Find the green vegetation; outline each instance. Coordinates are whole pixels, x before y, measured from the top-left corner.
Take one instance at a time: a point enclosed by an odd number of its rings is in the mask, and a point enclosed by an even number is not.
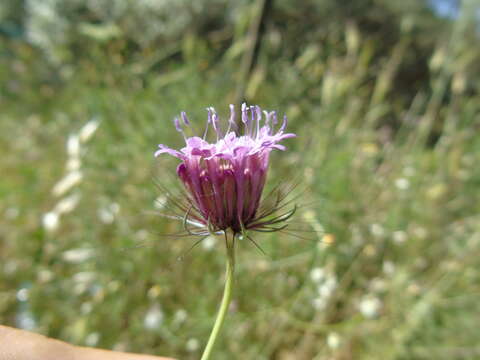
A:
[[[276,1],[264,10],[267,16],[258,33],[253,25],[259,13],[260,3],[239,2],[235,9],[218,0],[209,8],[203,0],[196,8],[163,9],[167,17],[144,8],[149,2],[124,2],[138,10],[109,10],[106,2],[63,1],[62,10],[46,20],[35,18],[49,13],[32,8],[32,1],[10,1],[0,4],[0,253],[0,323],[25,328],[74,343],[197,360],[209,334],[221,296],[225,258],[224,243],[208,240],[183,256],[195,240],[163,236],[177,231],[182,225],[156,215],[163,196],[154,181],[172,183],[176,163],[153,160],[157,143],[180,145],[182,140],[170,121],[184,109],[199,129],[204,125],[208,105],[227,116],[229,104],[241,99],[286,113],[297,139],[288,140],[289,152],[273,156],[270,182],[300,177],[304,191],[295,221],[304,222],[299,237],[273,233],[257,238],[268,258],[247,242],[239,242],[234,302],[215,351],[216,359],[474,359],[480,357],[478,326],[480,282],[480,67],[478,1],[465,1],[454,19],[440,18],[422,1],[355,1],[348,9],[331,1]],[[250,68],[248,55],[255,33],[261,43]],[[169,32],[142,31],[141,26],[153,29],[160,19]],[[182,14],[182,27],[171,28],[167,20]],[[58,10],[59,0],[44,3]],[[40,24],[49,24],[42,37]]]

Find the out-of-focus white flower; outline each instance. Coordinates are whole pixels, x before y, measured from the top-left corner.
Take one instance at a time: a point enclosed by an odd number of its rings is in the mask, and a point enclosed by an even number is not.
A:
[[[331,296],[335,289],[337,284],[335,277],[331,276],[329,276],[318,288],[318,293],[323,297],[327,297],[327,298]]]
[[[78,249],[73,249],[65,251],[62,255],[62,259],[67,262],[74,263],[80,263],[85,261],[88,260],[94,256],[94,249],[88,248],[76,248]]]
[[[80,199],[80,195],[77,193],[78,194],[73,194],[63,199],[57,203],[54,209],[54,212],[58,213],[60,215],[67,213],[68,213],[74,210],[78,204]]]
[[[366,296],[360,301],[359,306],[359,310],[362,315],[366,318],[370,318],[369,319],[377,317],[381,308],[382,304],[380,300],[376,297],[370,296]]]
[[[73,134],[68,137],[67,142],[67,153],[69,157],[79,157],[80,153],[80,141],[78,135],[74,134]]]
[[[337,281],[334,275],[330,275],[325,281],[324,285],[329,288],[333,291],[336,287],[337,285]]]
[[[116,203],[112,203],[106,207],[102,208],[98,210],[98,216],[102,222],[106,224],[110,224],[114,222],[115,218],[115,216],[119,213],[120,209],[120,205]]]
[[[217,243],[217,239],[213,236],[209,236],[201,242],[203,248],[208,251],[208,250],[212,250],[214,248],[216,243]]]
[[[337,332],[333,332],[331,333],[329,333],[327,337],[327,345],[332,349],[338,349],[341,343],[341,339]]]
[[[73,277],[73,281],[75,282],[82,283],[89,283],[94,281],[96,277],[96,273],[95,272],[87,271],[82,271],[84,272],[80,272],[76,273]]]
[[[23,302],[27,301],[29,297],[29,290],[26,288],[22,288],[18,290],[16,296],[18,301]]]
[[[79,183],[80,183],[83,177],[83,176],[80,170],[75,170],[77,171],[72,171],[70,172],[63,178],[58,182],[54,186],[52,191],[53,195],[57,196],[61,196],[62,195],[68,191],[73,187]]]
[[[173,322],[177,325],[179,325],[185,322],[188,316],[186,310],[182,309],[176,311],[173,318]]]
[[[386,260],[386,261],[383,262],[383,272],[387,275],[393,275],[395,271],[395,264],[391,261]]]
[[[194,352],[198,350],[200,345],[198,340],[195,338],[191,338],[187,341],[186,346],[186,350],[190,352]]]
[[[108,209],[103,208],[98,210],[98,216],[103,223],[108,224],[112,224],[115,219],[114,215],[109,211],[108,210]]]
[[[325,279],[326,275],[325,271],[323,268],[317,267],[315,268],[313,268],[310,273],[310,277],[313,282],[319,283],[323,281]]]
[[[406,190],[409,188],[410,184],[409,180],[405,178],[399,178],[395,180],[395,186],[400,190]]]
[[[370,233],[376,237],[380,237],[384,236],[385,232],[385,230],[381,225],[377,223],[374,223],[370,225]]]
[[[154,203],[154,207],[159,210],[164,208],[165,204],[166,204],[167,198],[164,196],[159,196],[155,199]]]
[[[79,134],[79,138],[80,142],[85,143],[91,138],[96,131],[99,125],[99,121],[95,119],[93,119],[88,122],[80,129]]]
[[[164,317],[164,315],[159,305],[155,303],[148,311],[145,316],[144,321],[144,327],[150,330],[158,329],[158,327],[162,324]]]
[[[407,236],[406,232],[402,231],[397,231],[393,232],[393,241],[398,244],[402,244],[403,243],[407,240]]]
[[[335,290],[337,286],[337,281],[335,275],[332,273],[328,272],[321,268],[316,268],[311,271],[310,275],[312,279],[318,284],[317,290],[318,296],[312,300],[313,307],[317,310],[324,310],[327,305],[330,298]]]
[[[42,224],[45,230],[52,232],[56,230],[58,228],[59,224],[59,214],[53,211],[45,213],[42,219]]]
[[[79,157],[69,157],[67,161],[66,168],[68,172],[74,172],[79,170],[81,166],[81,161]]]
[[[33,13],[34,13],[39,17],[44,18],[51,19],[55,18],[57,14],[56,13],[54,8],[56,3],[56,1],[51,1],[53,0],[42,2],[38,2],[30,0],[28,1],[27,2],[27,10],[29,10]]]

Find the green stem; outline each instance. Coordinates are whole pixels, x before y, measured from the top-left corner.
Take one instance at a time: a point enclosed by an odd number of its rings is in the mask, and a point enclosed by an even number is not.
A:
[[[225,319],[226,314],[228,310],[231,299],[232,289],[233,289],[234,269],[235,257],[234,242],[233,238],[230,243],[226,237],[227,254],[226,273],[226,277],[224,291],[223,296],[216,320],[203,354],[200,360],[209,360],[212,352],[213,347],[216,341],[221,328]]]

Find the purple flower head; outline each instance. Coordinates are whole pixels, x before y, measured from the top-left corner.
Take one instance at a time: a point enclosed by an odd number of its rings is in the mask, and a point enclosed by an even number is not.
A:
[[[186,146],[179,150],[175,150],[160,144],[155,156],[166,153],[177,158],[181,161],[177,168],[177,173],[186,190],[190,206],[186,210],[185,219],[193,219],[194,223],[204,225],[210,233],[231,230],[235,234],[242,233],[246,230],[272,231],[274,225],[291,216],[294,212],[288,212],[278,216],[272,217],[276,210],[259,211],[268,169],[270,152],[275,149],[282,150],[287,149],[279,142],[296,135],[291,133],[283,133],[287,124],[286,117],[278,129],[276,129],[276,112],[263,112],[259,106],[248,106],[244,103],[241,108],[241,119],[242,123],[239,127],[244,129],[244,135],[239,135],[233,131],[237,128],[234,106],[230,104],[230,119],[224,123],[229,127],[222,131],[222,122],[213,107],[207,108],[208,122],[203,138],[195,136],[185,138]],[[209,124],[216,134],[216,141],[211,143],[206,140]],[[186,115],[183,111],[181,117],[185,126],[189,125]],[[178,118],[174,122],[177,130],[182,131]]]

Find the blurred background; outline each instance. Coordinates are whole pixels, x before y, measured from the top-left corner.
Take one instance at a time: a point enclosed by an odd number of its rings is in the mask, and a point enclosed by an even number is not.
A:
[[[480,323],[480,135],[480,2],[476,0],[358,0],[345,2],[330,0],[189,1],[143,0],[1,0],[0,13],[0,322],[82,345],[171,356],[181,359],[198,359],[209,334],[223,290],[224,245],[210,238],[182,257],[193,241],[159,235],[176,231],[180,226],[154,214],[162,208],[164,196],[154,182],[172,178],[175,164],[160,167],[152,156],[159,142],[179,147],[183,140],[172,125],[171,119],[185,109],[199,130],[206,124],[206,106],[215,106],[225,117],[229,104],[244,100],[289,115],[289,129],[299,136],[288,141],[289,151],[274,156],[269,181],[299,176],[306,190],[298,203],[309,203],[295,214],[309,232],[256,237],[268,257],[247,243],[239,243],[237,279],[233,305],[215,352],[215,359],[479,359]]]

